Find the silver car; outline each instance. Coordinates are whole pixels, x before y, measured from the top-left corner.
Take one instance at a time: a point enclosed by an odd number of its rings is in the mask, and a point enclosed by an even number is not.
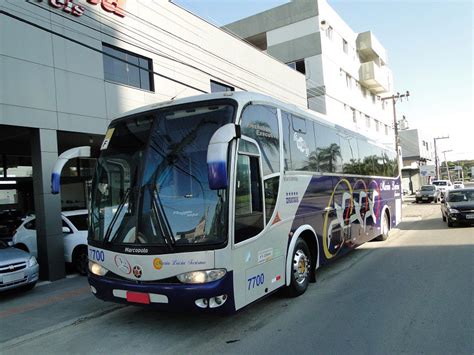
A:
[[[9,246],[4,242],[0,240],[0,292],[19,287],[23,287],[31,290],[35,285],[38,279],[39,273],[39,266],[35,257],[26,252]]]
[[[433,185],[423,185],[420,190],[416,192],[416,203],[423,202],[433,202],[437,203],[440,198],[440,191]]]

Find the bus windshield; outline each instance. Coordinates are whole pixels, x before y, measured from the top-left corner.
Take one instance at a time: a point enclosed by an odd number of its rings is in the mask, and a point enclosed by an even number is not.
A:
[[[209,188],[207,169],[207,150],[210,139],[215,131],[223,125],[232,122],[235,107],[227,104],[219,104],[210,106],[195,104],[184,108],[164,109],[127,118],[112,124],[107,133],[98,162],[92,190],[90,240],[114,244],[131,245],[135,244],[167,247],[171,250],[184,246],[222,244],[227,239],[227,196],[225,190],[213,190]]]

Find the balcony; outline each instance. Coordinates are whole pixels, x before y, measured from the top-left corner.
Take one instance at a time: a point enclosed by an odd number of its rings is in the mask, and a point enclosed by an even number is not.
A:
[[[377,94],[388,92],[392,91],[392,75],[391,70],[384,66],[379,67],[375,61],[369,61],[371,62],[362,63],[359,69],[359,80],[361,84],[369,89],[372,93]]]
[[[385,49],[375,37],[370,30],[366,32],[359,33],[357,37],[356,43],[358,52],[362,62],[372,61],[376,61],[383,65],[387,63],[387,54]]]

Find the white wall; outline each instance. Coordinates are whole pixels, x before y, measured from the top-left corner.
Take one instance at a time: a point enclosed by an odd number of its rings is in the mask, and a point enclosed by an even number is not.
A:
[[[93,6],[81,0],[80,4],[86,9],[82,17],[76,17],[48,5],[48,1],[38,2],[1,2],[5,11],[78,41],[98,50],[92,50],[3,15],[0,24],[0,72],[2,79],[0,83],[0,124],[57,129],[68,131],[103,134],[110,120],[124,112],[143,105],[176,97],[193,96],[200,92],[158,75],[154,75],[155,93],[110,82],[104,80],[102,48],[103,41],[152,59],[155,72],[186,83],[207,92],[210,92],[210,79],[243,89],[267,94],[302,107],[306,107],[306,89],[304,76],[240,40],[184,10],[166,0],[151,1],[139,0],[127,0],[126,16],[122,18],[102,10],[100,6]],[[86,24],[92,28],[86,28],[80,24]]]

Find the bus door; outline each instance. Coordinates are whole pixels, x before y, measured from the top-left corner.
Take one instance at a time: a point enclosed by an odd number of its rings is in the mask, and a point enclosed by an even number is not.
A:
[[[263,232],[266,223],[265,198],[265,190],[262,175],[262,166],[260,150],[253,139],[242,137],[239,143],[236,167],[235,182],[234,238],[233,245],[234,283],[236,308],[239,308],[259,298],[284,284],[284,265],[285,267],[283,248],[278,248],[276,244],[278,236],[276,230]]]

